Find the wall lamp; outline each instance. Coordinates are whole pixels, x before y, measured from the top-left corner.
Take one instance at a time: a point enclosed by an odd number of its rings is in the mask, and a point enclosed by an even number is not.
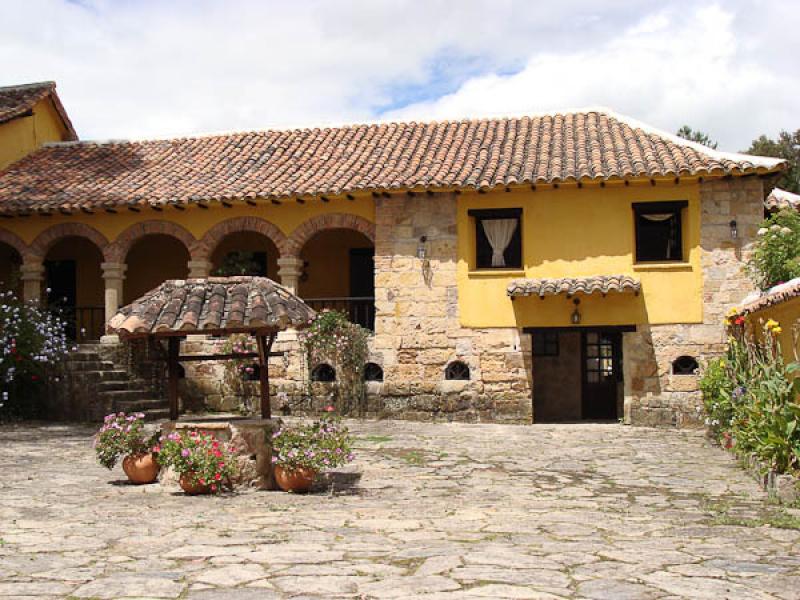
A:
[[[738,228],[737,221],[734,219],[729,222],[730,232],[731,238],[735,240],[736,239],[738,238]]]
[[[427,257],[427,247],[426,245],[427,241],[427,237],[423,235],[419,238],[419,242],[417,248],[417,258],[424,261]]]
[[[580,312],[578,307],[580,303],[580,299],[576,298],[573,301],[575,308],[571,315],[571,322],[574,326],[580,324],[582,316]]]

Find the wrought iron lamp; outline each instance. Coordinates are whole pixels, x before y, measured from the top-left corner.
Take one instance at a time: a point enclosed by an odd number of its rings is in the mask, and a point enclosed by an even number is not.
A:
[[[582,316],[580,312],[578,307],[580,303],[580,299],[576,298],[573,301],[575,308],[571,315],[571,322],[573,325],[577,325],[581,323]]]
[[[729,222],[730,232],[731,238],[735,240],[736,239],[738,238],[738,228],[737,221],[734,219]]]

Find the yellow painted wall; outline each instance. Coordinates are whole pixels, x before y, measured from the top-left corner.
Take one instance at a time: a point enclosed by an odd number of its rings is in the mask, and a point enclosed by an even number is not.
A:
[[[702,322],[702,276],[700,264],[700,210],[698,183],[643,184],[619,185],[572,187],[481,194],[462,193],[458,202],[458,260],[457,272],[461,320],[463,325],[471,327],[497,327],[568,326],[574,306],[565,296],[516,298],[513,302],[506,294],[506,286],[514,278],[549,278],[628,274],[641,279],[642,295],[619,294],[580,296],[581,325],[603,325],[693,323]],[[631,205],[635,202],[686,200],[690,203],[683,213],[684,263],[668,265],[634,264],[634,219]],[[522,207],[523,270],[498,271],[474,270],[475,244],[475,223],[466,211],[470,209]]]
[[[0,125],[0,170],[40,147],[43,143],[66,140],[67,131],[55,108],[48,97],[33,106],[33,116],[17,118]]]
[[[188,274],[189,253],[180,241],[170,236],[162,235],[148,235],[138,241],[131,247],[126,260],[127,267],[123,289],[123,304],[128,304],[159,285],[169,279],[185,279]]]
[[[301,253],[301,258],[308,263],[304,270],[306,277],[301,279],[298,290],[301,297],[306,298],[345,297],[350,295],[349,250],[353,248],[372,248],[372,243],[362,234],[352,230],[335,229],[321,232],[308,241]]]
[[[259,217],[271,222],[287,236],[305,221],[317,215],[333,213],[354,214],[373,222],[375,217],[374,201],[368,196],[359,196],[354,201],[334,199],[326,203],[319,201],[308,201],[304,204],[288,201],[277,206],[261,200],[255,207],[240,202],[229,208],[213,202],[206,210],[192,205],[181,211],[167,206],[160,212],[147,208],[138,213],[121,209],[116,215],[98,211],[93,214],[77,213],[70,216],[56,214],[50,217],[31,216],[3,221],[0,226],[15,233],[27,243],[32,242],[35,237],[50,226],[66,222],[87,224],[95,228],[113,242],[125,229],[138,222],[154,220],[164,220],[183,226],[196,238],[200,238],[214,225],[231,218],[247,216]]]
[[[792,331],[794,326],[800,327],[800,298],[793,298],[787,301],[767,309],[750,314],[747,319],[757,333],[761,336],[763,324],[770,318],[778,322],[781,328],[781,332],[778,337],[784,359],[787,364],[796,361],[795,352],[800,356],[800,344],[795,345]]]

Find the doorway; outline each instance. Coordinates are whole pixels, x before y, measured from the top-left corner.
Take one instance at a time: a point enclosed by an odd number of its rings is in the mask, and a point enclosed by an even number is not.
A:
[[[614,420],[621,416],[623,393],[622,349],[622,332],[636,330],[633,326],[605,327],[531,328],[524,331],[532,335],[533,395],[533,422],[538,423],[559,423],[589,421]]]

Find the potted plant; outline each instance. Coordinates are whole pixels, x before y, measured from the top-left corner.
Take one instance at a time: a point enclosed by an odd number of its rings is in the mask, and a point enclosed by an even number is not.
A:
[[[159,439],[158,451],[161,464],[173,468],[179,476],[179,483],[184,492],[190,495],[216,493],[225,487],[232,489],[232,478],[235,472],[231,449],[211,435],[194,430],[179,432],[173,432]]]
[[[144,436],[144,413],[135,413],[128,415],[123,412],[109,414],[105,417],[103,425],[95,436],[94,447],[99,463],[111,470],[123,455],[122,466],[124,471],[130,481],[135,484],[146,484],[156,481],[160,469],[160,465],[155,455],[150,449],[151,444]]]
[[[272,460],[276,482],[281,489],[288,492],[307,492],[311,487],[317,475],[324,470],[337,467],[352,461],[354,457],[351,450],[352,438],[347,427],[343,426],[340,418],[332,416],[333,407],[327,407],[329,414],[308,425],[282,428],[274,434],[272,439],[273,453]]]

